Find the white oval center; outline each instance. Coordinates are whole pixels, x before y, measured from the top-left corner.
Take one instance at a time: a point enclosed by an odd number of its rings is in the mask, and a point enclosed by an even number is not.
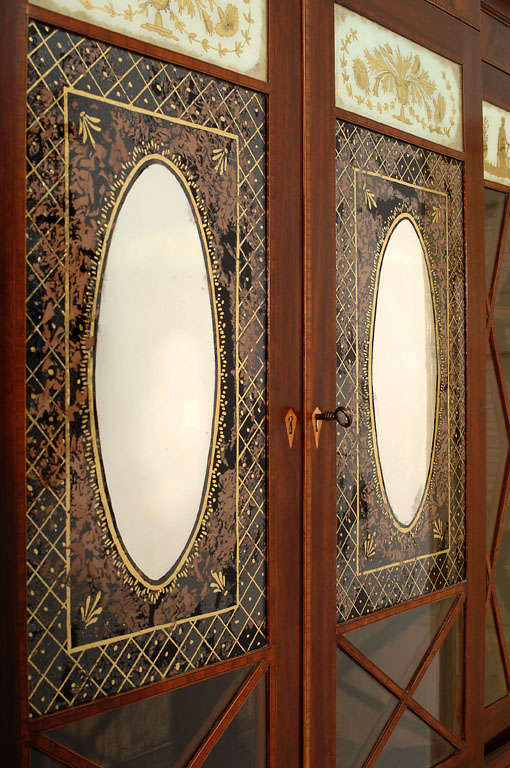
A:
[[[144,168],[127,193],[121,205],[108,249],[103,275],[95,357],[95,396],[102,460],[113,514],[125,549],[136,566],[151,580],[161,579],[181,555],[197,521],[208,470],[215,399],[216,369],[214,331],[208,278],[200,234],[188,198],[176,175],[166,166],[156,162]]]
[[[378,451],[381,470],[387,497],[395,517],[402,526],[410,526],[418,512],[425,490],[429,473],[434,433],[437,389],[437,363],[436,336],[431,288],[423,245],[410,218],[402,218],[395,224],[387,242],[380,269],[374,329],[372,356],[372,388]]]

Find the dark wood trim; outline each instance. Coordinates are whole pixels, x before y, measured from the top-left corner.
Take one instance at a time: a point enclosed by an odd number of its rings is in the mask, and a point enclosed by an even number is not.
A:
[[[486,573],[485,560],[486,522],[485,467],[486,463],[485,430],[486,297],[483,215],[484,208],[483,185],[481,48],[481,35],[465,27],[462,41],[463,59],[463,96],[465,151],[466,155],[464,212],[466,268],[466,554],[467,597],[465,617],[466,632],[464,673],[465,687],[465,730],[467,742],[467,765],[480,766],[483,758],[483,740],[480,724],[484,693],[485,653],[485,587]]]
[[[56,742],[51,739],[46,735],[41,733],[34,737],[30,745],[38,751],[71,768],[103,768],[99,764],[89,760],[63,745]]]
[[[470,768],[467,762],[466,755],[466,751],[456,753],[449,758],[441,762],[437,766],[437,768],[457,768],[462,766],[462,768]]]
[[[451,148],[423,138],[377,121],[341,108],[335,107],[335,115],[337,118],[392,137],[441,154],[461,160],[464,160],[465,156],[463,152]]]
[[[326,409],[334,408],[336,395],[335,262],[335,129],[334,106],[334,4],[330,0],[304,0],[304,114],[303,123],[304,145],[303,173],[304,195],[305,343],[304,411],[305,431],[304,497],[304,554],[303,677],[304,701],[303,732],[304,768],[333,768],[336,764],[336,645],[335,641],[336,603],[336,431],[334,425],[326,424],[322,430],[319,448],[316,448],[312,430],[312,413],[317,406]]]
[[[29,4],[28,9],[30,18],[104,43],[173,64],[224,80],[249,89],[269,94],[270,88],[268,83],[201,60],[166,48],[142,41],[126,35],[34,5]]]
[[[245,702],[256,686],[267,669],[267,664],[261,663],[253,670],[247,679],[241,686],[225,709],[214,724],[193,756],[186,766],[186,768],[200,768],[206,760]]]
[[[427,1],[436,6],[441,10],[468,24],[479,31],[480,25],[480,7],[479,0],[470,0],[470,2],[450,0],[429,0]]]
[[[368,657],[348,640],[344,635],[339,641],[339,646],[344,651],[361,667],[398,699],[403,707],[398,705],[390,717],[387,724],[381,733],[381,737],[376,743],[370,756],[371,760],[379,755],[397,722],[406,707],[410,709],[421,719],[444,738],[458,750],[462,750],[465,746],[464,742],[458,737],[447,729],[429,712],[412,697],[410,687],[404,689],[393,680]],[[387,726],[391,721],[392,727]],[[382,738],[383,732],[386,738]]]
[[[485,178],[484,183],[484,187],[486,187],[507,194],[509,193],[509,189],[510,185],[508,186],[491,181]]]
[[[506,240],[507,232],[510,219],[510,195],[507,194],[504,206],[503,219],[499,235],[496,257],[489,295],[489,300],[490,320],[493,321],[494,304],[496,287],[499,274],[501,267]]]
[[[406,0],[404,14],[401,0],[341,0],[340,4],[413,41],[449,59],[462,65],[465,60],[464,38],[473,35],[478,37],[477,31],[462,23],[452,16],[425,0]]]
[[[405,703],[401,699],[398,703],[379,734],[373,746],[367,759],[364,764],[363,768],[371,768],[375,765],[390,737],[404,713],[406,709]]]
[[[0,538],[0,587],[3,598],[4,619],[0,631],[0,653],[2,660],[2,694],[3,716],[0,720],[0,740],[4,765],[28,766],[29,754],[23,743],[27,713],[26,553],[25,512],[25,343],[25,136],[27,28],[25,3],[18,0],[3,0],[0,12],[0,55],[2,120],[0,138],[0,178],[6,194],[0,215],[2,238],[2,251],[0,261],[0,357],[3,373],[0,378],[1,496],[2,534]]]
[[[488,768],[508,768],[510,765],[510,734],[506,734],[508,740],[506,741],[500,746],[499,745],[493,749],[487,754],[484,765]]]
[[[510,9],[505,1],[506,0],[498,0],[490,2],[487,0],[481,0],[480,6],[483,13],[494,18],[503,24],[510,27]]]
[[[489,63],[482,61],[482,68],[483,92],[483,99],[503,109],[510,110],[510,81],[506,73]],[[502,191],[508,192],[507,186],[501,185],[503,187]],[[485,182],[486,185],[492,186],[493,182]]]
[[[301,678],[302,628],[302,477],[304,420],[302,410],[303,353],[301,340],[303,331],[302,218],[302,164],[301,3],[296,0],[269,0],[269,70],[271,74],[271,92],[268,98],[268,244],[269,248],[268,421],[268,618],[269,640],[275,651],[269,672],[269,719],[268,748],[271,766],[301,765],[302,682]],[[292,448],[288,441],[283,419],[290,407],[295,411],[298,421]]]
[[[484,733],[484,740],[486,744],[496,739],[500,734],[504,732],[509,728],[510,720],[510,695],[507,695],[494,703],[486,707],[484,713],[483,729]]]
[[[437,602],[459,595],[465,595],[467,590],[467,586],[465,582],[430,594],[428,594],[413,599],[366,615],[337,625],[337,638],[341,635],[367,625],[408,611],[426,604]]]
[[[459,613],[465,602],[464,595],[460,594],[454,602],[440,627],[438,629],[435,636],[423,656],[411,678],[406,690],[410,695],[413,695],[427,671],[435,656],[459,615]]]
[[[28,721],[29,733],[33,735],[39,733],[49,731],[74,722],[106,712],[113,711],[137,702],[167,694],[173,691],[211,679],[235,670],[255,664],[265,663],[270,664],[273,658],[272,648],[264,648],[257,651],[225,661],[179,675],[139,688],[70,708],[54,714],[42,716]]]
[[[481,15],[481,26],[480,26],[482,46],[482,60],[505,72],[510,73],[510,52],[508,49],[508,21],[503,19],[502,15],[497,15],[493,13],[489,14],[484,11]]]

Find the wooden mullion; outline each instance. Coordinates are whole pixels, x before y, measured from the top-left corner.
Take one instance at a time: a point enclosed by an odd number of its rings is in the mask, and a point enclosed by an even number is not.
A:
[[[509,491],[510,487],[510,446],[507,455],[498,505],[498,509],[495,522],[490,555],[491,574],[492,579],[497,559],[501,538],[505,517]]]
[[[54,741],[44,734],[38,733],[31,741],[31,746],[40,752],[65,765],[69,768],[102,768],[101,765],[82,756],[65,746]]]
[[[267,663],[260,663],[252,672],[235,694],[226,708],[216,721],[205,737],[193,756],[186,765],[186,768],[200,768],[203,764],[246,701],[268,668]]]
[[[444,589],[403,602],[342,623],[337,625],[337,637],[367,625],[399,614],[414,609],[423,605],[437,602],[454,596],[465,595],[466,591],[466,584],[463,582]]]
[[[510,441],[510,406],[507,393],[505,380],[498,349],[494,325],[491,323],[491,330],[489,336],[489,346],[495,370],[498,389],[504,417],[507,436]]]
[[[491,596],[493,588],[493,574],[491,562],[490,555],[488,551],[486,551],[486,560],[487,582],[487,587],[485,599],[485,610],[486,618],[488,613],[490,601]]]
[[[363,764],[363,768],[372,768],[380,756],[390,737],[404,713],[406,708],[404,702],[400,701],[393,711],[379,735],[366,760]]]
[[[409,709],[433,730],[452,745],[456,749],[460,751],[464,749],[465,743],[448,729],[417,701],[410,697],[406,702]]]
[[[444,760],[437,764],[437,768],[457,768],[461,766],[464,768],[467,768],[467,754],[464,750],[460,752],[457,752],[448,758]]]
[[[367,656],[348,640],[345,636],[341,636],[338,640],[338,644],[341,650],[342,650],[365,671],[398,699],[402,700],[406,700],[406,691],[391,678]]]
[[[450,731],[410,695],[417,687],[423,676],[416,673],[406,689],[402,688],[368,657],[342,635],[338,640],[339,647],[344,651],[361,667],[400,701],[387,722],[365,764],[363,768],[370,768],[376,761],[402,713],[400,704],[404,709],[407,707],[431,728],[438,733],[458,750],[462,750],[465,746],[463,741]],[[430,654],[430,662],[443,641],[464,601],[463,596],[459,596],[451,608],[440,629],[431,644],[418,668],[420,670]],[[427,670],[425,666],[423,673]]]
[[[77,721],[107,712],[116,710],[128,705],[168,693],[254,664],[264,663],[269,664],[273,657],[272,649],[268,647],[263,649],[232,659],[179,675],[136,689],[131,690],[96,701],[77,706],[54,714],[42,716],[29,721],[28,727],[31,734],[49,731]]]
[[[464,595],[459,595],[449,610],[443,622],[437,631],[432,641],[425,652],[421,660],[411,678],[406,689],[407,694],[412,696],[419,685],[434,658],[452,627],[464,603]]]
[[[504,251],[506,243],[507,233],[510,217],[510,195],[506,194],[503,218],[498,240],[498,246],[496,255],[496,259],[493,272],[489,294],[489,302],[493,314],[495,301],[498,279],[502,264]]]
[[[510,661],[506,644],[499,606],[495,588],[492,588],[491,602],[500,652],[504,668],[507,690],[510,690]]]

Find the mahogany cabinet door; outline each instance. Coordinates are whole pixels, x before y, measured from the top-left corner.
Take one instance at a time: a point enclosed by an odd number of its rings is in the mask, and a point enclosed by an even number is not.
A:
[[[304,746],[309,766],[482,765],[482,708],[484,591],[484,488],[483,383],[485,296],[482,279],[483,223],[480,39],[479,30],[429,3],[361,2],[323,0],[305,5],[305,411],[306,415],[305,524]]]
[[[2,267],[2,358],[3,498],[2,573],[7,614],[1,630],[6,709],[2,731],[3,758],[10,766],[132,766],[301,765],[300,631],[302,447],[301,154],[301,10],[298,2],[123,2],[8,2],[2,3],[2,103],[6,112],[0,161],[6,197]]]

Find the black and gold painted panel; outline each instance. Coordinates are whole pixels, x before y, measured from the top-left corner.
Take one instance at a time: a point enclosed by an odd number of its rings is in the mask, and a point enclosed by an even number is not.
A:
[[[337,401],[353,412],[354,420],[350,430],[337,430],[337,619],[342,622],[453,584],[464,579],[465,458],[464,453],[464,268],[463,245],[463,176],[461,162],[337,120],[336,143],[337,297]],[[394,516],[387,497],[379,464],[373,408],[371,354],[379,272],[386,243],[397,223],[405,217],[411,221],[422,242],[430,282],[437,348],[437,397],[430,469],[422,502],[411,526],[402,527]]]
[[[27,116],[27,413],[28,606],[30,716],[49,713],[146,684],[256,649],[265,644],[266,471],[265,460],[266,314],[265,99],[259,94],[198,74],[121,50],[37,22],[29,28]],[[116,539],[107,498],[101,492],[100,452],[94,441],[94,413],[87,385],[93,339],[94,298],[101,273],[105,237],[127,183],[148,162],[164,163],[178,176],[192,203],[203,234],[217,328],[218,418],[210,465],[209,489],[198,524],[183,557],[159,585],[145,584]]]

